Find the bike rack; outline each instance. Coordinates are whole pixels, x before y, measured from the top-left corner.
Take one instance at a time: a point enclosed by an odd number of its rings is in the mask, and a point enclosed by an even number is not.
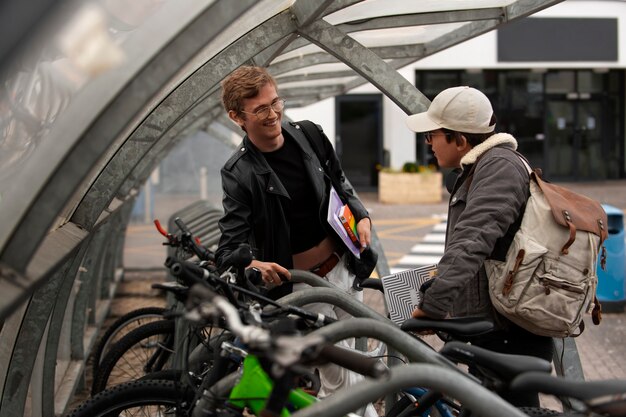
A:
[[[367,379],[361,383],[339,391],[321,401],[295,412],[292,417],[314,417],[322,415],[326,417],[340,417],[368,403],[375,401],[384,395],[407,388],[417,386],[434,389],[458,400],[476,414],[485,417],[499,417],[503,416],[518,417],[528,417],[527,415],[478,383],[466,378],[460,378],[458,372],[430,364],[410,364],[392,368],[388,377],[381,379]]]

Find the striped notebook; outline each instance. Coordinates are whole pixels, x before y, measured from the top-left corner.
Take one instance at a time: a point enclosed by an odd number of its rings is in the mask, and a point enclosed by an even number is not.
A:
[[[419,290],[423,283],[435,277],[437,269],[437,264],[432,264],[395,273],[381,278],[384,291],[385,302],[391,319],[395,324],[399,325],[411,316],[412,311],[418,306],[421,300],[421,294]]]

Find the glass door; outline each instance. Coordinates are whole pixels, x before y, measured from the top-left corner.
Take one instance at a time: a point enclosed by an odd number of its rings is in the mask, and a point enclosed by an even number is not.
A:
[[[570,180],[588,180],[602,178],[606,178],[605,166],[601,159],[602,139],[601,130],[601,103],[594,100],[575,100],[553,99],[547,102],[546,132],[547,158],[547,175],[549,179]]]
[[[382,94],[350,94],[336,97],[336,149],[345,174],[353,186],[359,191],[369,190],[378,185],[378,176],[377,165],[382,162]]]

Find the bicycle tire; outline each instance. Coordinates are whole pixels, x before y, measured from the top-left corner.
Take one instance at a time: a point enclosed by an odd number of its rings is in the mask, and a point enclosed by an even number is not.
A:
[[[160,307],[145,307],[133,310],[123,315],[114,321],[100,338],[92,354],[93,362],[93,375],[96,375],[100,364],[109,347],[119,340],[126,334],[132,330],[142,325],[152,321],[153,318],[157,320],[163,319],[163,313],[168,309]]]
[[[536,417],[559,416],[564,416],[568,414],[563,412],[550,409],[541,407],[517,407],[519,409],[530,417]]]
[[[165,369],[163,366],[173,350],[175,324],[173,320],[162,320],[148,323],[130,332],[112,346],[102,362],[98,373],[94,378],[92,386],[92,396],[102,391],[114,383],[126,382],[130,380],[137,379],[148,373]],[[145,369],[147,362],[154,354],[163,355],[159,358],[159,362],[155,368]]]
[[[183,371],[179,369],[168,369],[164,370],[148,373],[137,380],[159,380],[176,381],[180,381],[183,374]]]
[[[159,380],[141,380],[124,383],[103,391],[81,404],[65,417],[101,417],[147,415],[187,416],[187,411],[193,399],[193,391],[186,389],[180,382]],[[168,411],[166,413],[154,414],[138,414],[140,408],[143,413],[148,406],[151,411],[160,408]]]

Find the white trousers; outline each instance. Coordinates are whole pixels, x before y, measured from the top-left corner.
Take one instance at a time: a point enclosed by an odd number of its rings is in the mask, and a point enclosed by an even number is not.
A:
[[[332,364],[319,366],[321,387],[318,395],[320,399],[330,395],[338,390],[354,385],[365,378],[361,375],[350,371],[342,367]],[[352,286],[355,276],[348,270],[347,265],[348,255],[344,254],[341,260],[325,277],[328,281],[339,289],[345,292],[358,301],[363,302],[363,292],[354,290]],[[302,306],[307,310],[336,319],[341,320],[353,317],[340,308],[330,304],[322,303],[314,303]],[[341,347],[354,349],[355,343],[354,338],[340,341],[336,345]],[[373,406],[369,404],[364,414],[365,417],[379,417]],[[293,285],[293,291],[303,290],[311,287],[303,283],[299,283]]]

